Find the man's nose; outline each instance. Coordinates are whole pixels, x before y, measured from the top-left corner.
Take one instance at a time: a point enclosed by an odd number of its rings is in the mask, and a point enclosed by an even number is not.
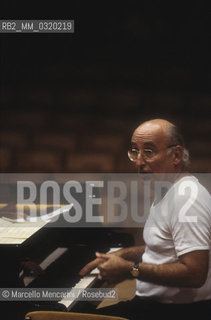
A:
[[[136,162],[136,166],[139,167],[143,166],[145,163],[144,157],[140,154],[142,153],[140,151],[137,156]]]

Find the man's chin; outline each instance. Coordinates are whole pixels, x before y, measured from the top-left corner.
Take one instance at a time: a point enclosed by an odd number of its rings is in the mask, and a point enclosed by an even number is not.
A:
[[[151,172],[141,172],[138,174],[140,174],[142,179],[145,180],[153,180],[153,173]]]

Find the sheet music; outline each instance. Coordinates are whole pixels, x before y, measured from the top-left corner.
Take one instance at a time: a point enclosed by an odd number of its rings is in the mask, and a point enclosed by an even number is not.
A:
[[[25,240],[31,236],[46,224],[48,222],[42,222],[32,223],[28,222],[18,223],[18,228],[16,223],[3,219],[5,218],[0,218],[0,244],[12,244],[17,243],[15,244],[20,244],[25,241]]]
[[[34,217],[30,218],[30,216],[24,223],[23,220],[15,220],[4,217],[0,218],[0,244],[20,244],[30,237],[31,236],[45,225],[53,218],[68,211],[72,208],[73,204],[71,204],[62,207],[48,214],[44,215],[40,217]]]

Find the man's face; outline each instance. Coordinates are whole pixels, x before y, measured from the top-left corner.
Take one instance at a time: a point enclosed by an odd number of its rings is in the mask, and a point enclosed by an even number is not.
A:
[[[158,124],[152,124],[149,122],[140,126],[134,131],[131,142],[132,144],[132,149],[136,149],[139,151],[136,162],[136,165],[140,173],[152,173],[150,174],[159,173],[171,173],[175,172],[175,168],[173,160],[173,153],[170,151],[168,143],[166,131],[163,127]]]

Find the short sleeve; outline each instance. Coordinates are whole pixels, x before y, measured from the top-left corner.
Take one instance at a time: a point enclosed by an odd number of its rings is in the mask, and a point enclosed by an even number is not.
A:
[[[179,183],[174,190],[173,198],[174,197],[173,205],[171,209],[170,226],[172,236],[177,256],[179,256],[192,251],[199,250],[209,250],[211,242],[211,198],[209,193],[197,180],[191,180]]]

